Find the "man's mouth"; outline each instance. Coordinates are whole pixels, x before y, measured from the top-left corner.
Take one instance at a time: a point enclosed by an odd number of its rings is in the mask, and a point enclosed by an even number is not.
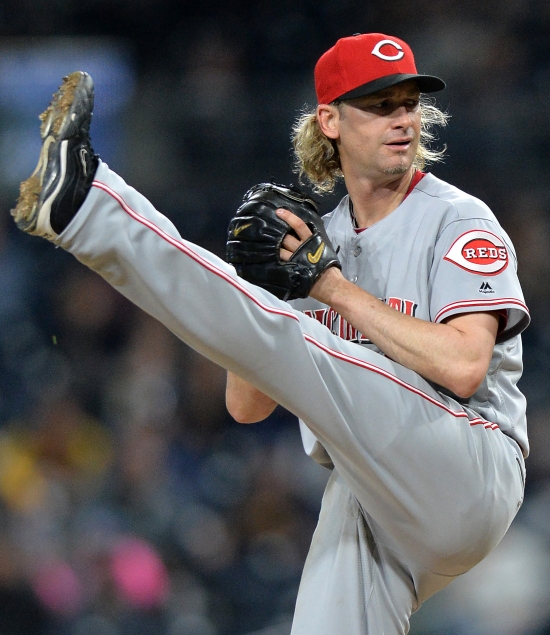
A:
[[[411,144],[412,140],[411,138],[407,138],[405,139],[401,139],[392,141],[385,144],[388,147],[392,149],[401,150],[405,150],[409,148]]]

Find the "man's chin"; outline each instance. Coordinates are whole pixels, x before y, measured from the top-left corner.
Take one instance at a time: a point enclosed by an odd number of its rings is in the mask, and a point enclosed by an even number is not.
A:
[[[400,176],[406,174],[410,169],[411,165],[400,164],[395,166],[384,169],[383,172],[384,174],[392,176]]]

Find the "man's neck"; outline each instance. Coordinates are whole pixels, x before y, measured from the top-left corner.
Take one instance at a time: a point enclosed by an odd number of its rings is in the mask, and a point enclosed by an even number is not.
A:
[[[374,182],[370,179],[360,180],[346,180],[346,185],[352,205],[354,217],[359,228],[368,228],[386,217],[398,207],[405,197],[416,169],[410,168],[405,174],[395,177],[390,177],[380,182]]]

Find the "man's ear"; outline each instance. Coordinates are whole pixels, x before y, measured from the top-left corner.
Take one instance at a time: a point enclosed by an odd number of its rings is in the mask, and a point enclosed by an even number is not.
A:
[[[340,111],[338,107],[334,105],[321,104],[317,106],[316,115],[319,126],[321,130],[325,135],[327,137],[331,139],[335,139],[339,138],[339,131]]]

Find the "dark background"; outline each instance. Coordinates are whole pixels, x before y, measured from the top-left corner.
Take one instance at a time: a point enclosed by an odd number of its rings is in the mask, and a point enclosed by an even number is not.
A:
[[[495,212],[516,246],[520,276],[533,322],[524,335],[525,373],[520,385],[528,398],[531,444],[526,501],[506,539],[485,562],[427,603],[412,620],[413,635],[541,635],[550,632],[550,445],[548,439],[549,381],[550,217],[549,213],[550,79],[550,3],[532,0],[440,0],[436,2],[317,0],[175,2],[171,0],[9,1],[0,3],[0,245],[0,635],[288,635],[296,591],[327,474],[303,455],[295,419],[282,410],[260,425],[243,427],[232,421],[224,409],[224,372],[194,353],[64,253],[15,229],[8,214],[16,199],[18,183],[33,170],[40,148],[37,118],[65,74],[81,68],[95,76],[97,99],[91,138],[101,157],[172,219],[183,235],[223,256],[226,226],[246,190],[260,180],[297,181],[291,169],[290,127],[303,106],[315,104],[311,71],[318,57],[340,37],[374,30],[403,38],[414,48],[419,71],[441,75],[449,85],[437,104],[453,116],[439,143],[449,146],[446,162],[432,169],[436,175],[483,199]],[[320,199],[323,210],[328,212],[344,191]]]

